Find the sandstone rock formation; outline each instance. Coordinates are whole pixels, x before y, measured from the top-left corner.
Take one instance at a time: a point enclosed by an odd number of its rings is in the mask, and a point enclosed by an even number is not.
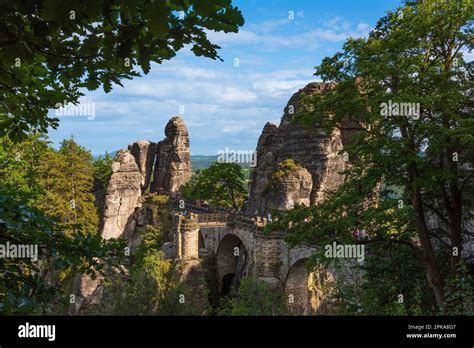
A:
[[[292,160],[285,160],[279,164],[277,170],[272,174],[271,179],[268,185],[262,193],[263,197],[263,206],[265,210],[272,209],[285,210],[292,209],[296,204],[310,206],[310,196],[312,189],[312,178],[310,172]]]
[[[165,131],[166,138],[162,141],[158,143],[154,172],[154,178],[151,187],[151,192],[156,192],[160,194],[167,194],[174,198],[178,197],[180,189],[184,184],[190,181],[192,173],[190,157],[189,142],[188,132],[183,120],[179,117],[172,117],[166,126]]]
[[[196,259],[178,259],[173,262],[173,277],[178,283],[183,285],[187,291],[184,299],[185,303],[192,303],[197,313],[202,313],[209,306],[207,292],[206,294],[205,275],[205,271],[200,260]]]
[[[119,150],[112,166],[113,173],[109,182],[105,198],[104,219],[102,231],[102,237],[106,239],[121,237],[132,238],[137,222],[136,208],[141,206],[139,198],[145,193],[150,184],[153,168],[153,162],[155,162],[154,179],[151,185],[151,191],[178,197],[181,186],[191,179],[191,168],[188,133],[185,125],[182,119],[178,117],[172,117],[165,128],[166,139],[157,144],[149,141],[138,141],[128,146],[128,150]]]
[[[130,222],[130,218],[134,211],[137,204],[137,200],[141,195],[141,187],[143,180],[143,176],[138,167],[134,156],[129,152],[125,150],[120,150],[117,155],[113,163],[112,168],[113,172],[108,185],[105,202],[104,223],[102,233],[103,239],[118,238],[128,231],[134,229]]]
[[[112,165],[112,174],[105,193],[105,198],[102,230],[101,235],[105,239],[125,237],[128,242],[128,246],[133,250],[141,241],[140,229],[145,229],[147,224],[157,224],[158,216],[144,199],[147,190],[150,185],[153,169],[153,165],[155,161],[154,181],[151,185],[152,191],[177,197],[182,185],[191,180],[191,168],[188,133],[185,125],[182,119],[174,116],[168,123],[165,129],[166,139],[157,144],[150,141],[138,141],[128,146],[128,150],[120,150],[117,154]],[[102,278],[98,277],[94,281],[89,275],[77,275],[74,284],[74,292],[78,300],[71,308],[71,314],[79,314],[82,306],[93,303],[99,300],[102,291],[101,284]]]
[[[324,198],[327,191],[334,190],[342,184],[345,178],[341,173],[348,164],[342,154],[343,146],[349,135],[336,131],[331,136],[327,136],[322,129],[315,127],[310,129],[303,125],[292,122],[292,118],[299,108],[300,94],[309,95],[322,92],[331,85],[319,82],[309,84],[292,96],[284,110],[284,114],[278,127],[270,123],[266,124],[259,139],[257,147],[257,166],[252,170],[249,197],[245,207],[248,213],[265,215],[270,207],[276,207],[289,206],[294,199],[301,203],[315,204]],[[282,191],[269,194],[268,190],[273,175],[280,163],[288,159],[292,159],[299,163],[311,176],[311,181],[307,180],[306,175],[302,172],[288,180],[286,184],[274,188]],[[296,182],[303,183],[301,192]],[[309,196],[306,189],[311,186]]]
[[[73,315],[77,315],[81,313],[82,307],[92,304],[97,304],[100,300],[102,293],[103,289],[100,285],[103,279],[102,275],[98,275],[94,280],[91,276],[87,275],[76,274],[73,284],[73,292],[75,296],[75,301],[70,306],[69,310],[69,314]]]
[[[151,175],[156,152],[156,144],[152,142],[148,141],[138,141],[129,146],[129,150],[134,157],[138,167],[143,176],[142,184],[141,187],[143,192],[147,189],[150,183]]]

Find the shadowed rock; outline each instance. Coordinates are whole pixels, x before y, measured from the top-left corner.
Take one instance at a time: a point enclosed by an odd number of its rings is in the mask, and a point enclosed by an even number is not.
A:
[[[155,158],[156,152],[156,143],[148,141],[138,141],[129,146],[129,150],[135,158],[138,168],[142,174],[143,178],[141,187],[143,192],[149,187],[150,181],[152,173],[153,163]]]

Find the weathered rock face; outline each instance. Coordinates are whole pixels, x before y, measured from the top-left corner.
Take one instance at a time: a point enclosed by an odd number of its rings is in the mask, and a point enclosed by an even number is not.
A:
[[[163,228],[158,221],[160,217],[146,202],[146,192],[151,180],[155,160],[154,180],[151,186],[152,191],[177,197],[182,185],[191,180],[191,168],[188,133],[185,125],[182,119],[174,116],[168,123],[165,129],[166,139],[157,144],[150,141],[138,141],[128,146],[128,150],[120,150],[117,154],[112,165],[112,173],[105,194],[102,234],[103,239],[124,237],[132,251],[141,243],[141,230],[145,229],[147,224]],[[82,306],[99,301],[102,293],[101,278],[92,279],[86,275],[78,275],[74,290],[78,300],[75,305],[71,307],[71,314],[79,314]],[[169,249],[166,254],[171,254]],[[173,248],[168,245],[168,249]]]
[[[112,166],[113,173],[108,185],[105,201],[104,223],[102,233],[103,239],[117,238],[128,232],[131,233],[134,229],[134,224],[130,219],[137,205],[138,198],[141,196],[141,186],[144,179],[138,167],[134,156],[130,152],[120,149]]]
[[[310,206],[310,197],[312,189],[312,178],[310,173],[303,167],[291,160],[286,160],[278,165],[278,169],[272,174],[271,179],[263,194],[263,206],[265,210],[272,209],[285,210],[292,209],[296,204]]]
[[[103,288],[100,285],[103,279],[103,276],[99,275],[94,279],[89,275],[85,275],[77,274],[74,279],[73,286],[73,292],[75,295],[75,299],[74,303],[70,305],[69,314],[73,315],[77,315],[81,313],[82,306],[99,303]]]
[[[322,129],[315,127],[310,129],[302,125],[291,122],[293,114],[297,112],[299,99],[301,94],[310,95],[320,93],[331,86],[327,84],[315,82],[309,84],[291,97],[285,109],[279,126],[267,123],[264,128],[257,145],[257,165],[252,171],[250,178],[251,182],[249,196],[246,206],[247,213],[265,215],[268,208],[290,204],[293,196],[297,201],[306,202],[308,198],[295,191],[300,190],[295,182],[303,183],[303,192],[311,185],[311,192],[309,196],[309,204],[315,204],[324,198],[326,192],[334,190],[344,182],[344,176],[340,172],[346,169],[347,163],[341,153],[343,149],[343,144],[348,136],[337,131],[329,137],[325,135]],[[277,170],[278,164],[287,159],[294,159],[311,174],[311,181],[307,180],[305,174],[300,173],[298,177],[289,178],[287,183],[275,188],[283,191],[268,194],[268,186],[273,174]],[[272,195],[274,199],[267,199]]]
[[[157,154],[154,171],[154,178],[151,187],[151,192],[156,192],[160,194],[167,194],[174,198],[178,197],[181,187],[186,183],[190,181],[192,173],[190,157],[189,142],[189,138],[187,129],[183,121],[180,117],[172,117],[166,126],[165,131],[166,139],[158,143],[157,150]]]
[[[102,233],[103,238],[108,239],[122,236],[130,238],[134,235],[134,231],[137,224],[137,215],[133,213],[140,206],[139,197],[143,195],[150,184],[153,168],[153,164],[155,160],[154,179],[151,185],[151,191],[170,195],[177,198],[182,185],[191,180],[191,168],[188,133],[185,125],[182,119],[174,116],[168,123],[165,129],[166,139],[156,144],[149,141],[138,141],[128,146],[128,151],[124,150],[119,151],[112,166],[113,172],[106,192],[104,218]]]
[[[188,292],[186,299],[187,303],[192,303],[196,313],[189,313],[192,314],[200,314],[209,306],[207,292],[206,294],[205,275],[205,271],[200,260],[196,259],[179,259],[174,261],[173,266],[173,276],[180,284],[184,284]]]
[[[141,186],[143,192],[147,189],[150,183],[151,175],[152,174],[153,162],[155,158],[156,150],[156,144],[152,142],[148,141],[138,141],[129,146],[129,150],[134,157],[136,161],[138,168],[142,174],[143,178]]]

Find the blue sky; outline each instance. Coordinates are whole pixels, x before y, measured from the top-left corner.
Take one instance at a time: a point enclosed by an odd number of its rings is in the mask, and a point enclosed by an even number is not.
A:
[[[100,90],[92,92],[86,91],[80,102],[95,103],[95,119],[82,116],[60,117],[59,129],[50,131],[49,136],[55,147],[63,139],[73,135],[75,140],[96,154],[118,150],[137,140],[161,141],[164,137],[164,127],[172,116],[181,114],[190,132],[191,153],[211,155],[227,148],[235,150],[254,150],[264,124],[269,121],[278,124],[285,106],[291,95],[311,81],[319,80],[314,74],[314,68],[326,56],[332,55],[339,50],[348,36],[365,36],[385,12],[401,4],[400,0],[315,0],[301,1],[279,0],[233,1],[241,9],[246,22],[237,34],[209,33],[210,40],[223,48],[218,52],[225,62],[194,56],[188,48],[182,49],[175,58],[160,65],[154,64],[149,74],[124,83],[124,88],[116,86],[112,92],[107,94]],[[295,19],[289,20],[289,11],[293,11]]]

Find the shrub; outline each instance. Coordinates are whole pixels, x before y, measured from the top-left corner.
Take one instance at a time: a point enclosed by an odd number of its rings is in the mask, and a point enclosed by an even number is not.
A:
[[[270,288],[265,282],[251,277],[246,277],[241,280],[240,286],[235,296],[223,298],[221,308],[219,312],[220,315],[281,315],[286,314],[286,308],[283,293]]]

